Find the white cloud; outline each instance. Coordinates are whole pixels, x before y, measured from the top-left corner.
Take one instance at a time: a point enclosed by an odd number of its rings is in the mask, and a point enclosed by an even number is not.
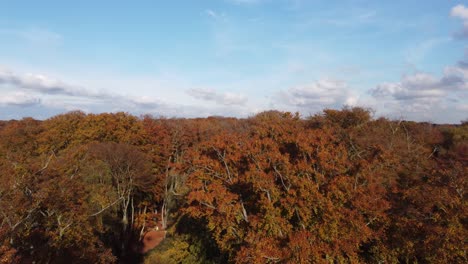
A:
[[[149,111],[156,111],[165,106],[164,102],[156,98],[129,96],[124,96],[119,94],[102,91],[100,92],[93,90],[86,89],[60,81],[54,78],[40,74],[21,74],[16,72],[5,70],[0,70],[0,90],[6,90],[0,98],[0,104],[5,105],[9,105],[26,106],[35,104],[55,108],[62,108],[67,110],[74,109],[86,109],[102,111],[111,111],[114,109],[121,111],[134,110],[138,112]],[[14,89],[15,93],[7,92]]]
[[[450,14],[454,17],[458,17],[464,20],[468,20],[468,8],[463,5],[460,4],[454,7],[453,7]]]
[[[457,122],[462,119],[467,115],[465,107],[468,102],[468,70],[458,66],[446,67],[441,77],[437,77],[427,73],[417,73],[403,76],[400,81],[396,82],[381,83],[369,91],[373,98],[380,103],[376,106],[381,113],[386,113],[396,117],[400,116],[406,119],[444,123],[450,123]]]
[[[40,98],[27,94],[23,92],[12,92],[8,93],[3,93],[0,97],[0,105],[13,106],[21,106],[23,107],[37,105],[41,102]]]
[[[187,94],[197,99],[206,101],[210,101],[220,105],[243,105],[247,102],[247,98],[245,95],[227,92],[223,93],[220,93],[212,89],[205,89],[199,88],[197,89],[191,89],[187,90]]]
[[[451,66],[445,68],[442,78],[436,78],[435,76],[425,73],[418,73],[410,75],[405,75],[399,82],[378,84],[376,88],[370,90],[370,93],[377,98],[388,98],[398,100],[415,100],[423,98],[431,98],[437,100],[442,99],[453,93],[468,93],[468,69],[456,66]]]
[[[450,15],[453,17],[455,17],[459,18],[463,21],[463,25],[462,29],[455,33],[455,37],[458,38],[468,38],[468,8],[463,5],[460,4],[452,8]]]
[[[465,50],[465,58],[455,65],[445,67],[440,76],[421,72],[404,75],[399,81],[393,82],[387,82],[379,84],[368,92],[376,102],[377,110],[381,113],[385,113],[394,117],[402,117],[406,119],[444,123],[452,123],[463,119],[468,115],[466,105],[468,105],[468,54]],[[463,20],[463,29],[455,34],[456,38],[464,38],[468,37],[468,8],[462,5],[458,5],[451,9],[450,16],[459,18]],[[430,48],[434,44],[438,42],[430,42],[426,44],[426,48]],[[422,49],[422,53],[426,52],[423,44]]]
[[[137,106],[149,109],[155,109],[165,104],[162,101],[151,97],[145,96],[139,96],[141,97],[129,98],[129,102],[130,102]]]
[[[433,97],[438,98],[444,96],[446,92],[438,87],[438,81],[431,75],[424,73],[416,73],[418,74],[404,76],[400,82],[392,83],[384,83],[377,85],[378,86],[370,91],[373,96],[378,98],[389,97],[393,98],[397,100],[409,100],[421,98],[429,98]]]
[[[346,104],[355,104],[357,101],[357,97],[352,94],[350,88],[346,82],[332,79],[322,79],[307,85],[303,85],[292,87],[287,90],[278,93],[275,98],[276,103],[278,103],[282,105],[291,106],[300,110],[318,110],[327,107],[332,107],[339,108]]]
[[[18,89],[28,90],[32,92],[36,92],[42,94],[76,96],[97,98],[105,96],[109,96],[106,94],[98,93],[87,90],[74,86],[68,84],[56,79],[40,74],[34,74],[30,73],[26,74],[22,74],[15,72],[7,70],[0,70],[0,85],[11,86]]]
[[[186,90],[186,94],[203,101],[215,104],[187,104],[189,97],[183,98],[184,93],[170,103],[157,97],[134,94],[121,94],[117,92],[97,91],[92,84],[87,88],[59,80],[48,75],[35,73],[25,74],[10,70],[0,69],[0,118],[20,118],[26,115],[43,118],[59,113],[72,110],[80,110],[93,113],[123,111],[135,114],[152,114],[156,116],[183,117],[199,117],[215,115],[234,116],[247,116],[254,111],[247,105],[247,96],[237,93],[223,92],[207,89],[194,89]],[[164,87],[171,87],[171,85],[164,82]],[[17,107],[22,107],[19,113]]]

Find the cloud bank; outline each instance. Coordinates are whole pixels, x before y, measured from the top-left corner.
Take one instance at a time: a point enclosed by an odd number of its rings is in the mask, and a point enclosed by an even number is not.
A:
[[[19,115],[7,114],[0,114],[0,118],[17,118],[22,115],[37,112],[48,113],[49,116],[65,111],[80,110],[87,112],[110,112],[123,111],[135,114],[152,114],[157,116],[197,117],[214,115],[237,116],[245,116],[252,113],[246,105],[247,97],[241,94],[228,92],[221,92],[211,89],[190,89],[185,91],[188,96],[198,100],[211,103],[211,105],[192,105],[181,102],[167,102],[159,98],[147,96],[124,95],[113,92],[91,90],[41,74],[23,74],[15,71],[2,69],[0,73],[0,106],[7,110],[6,112],[19,112]],[[38,113],[34,116],[43,118],[44,114]]]
[[[61,108],[67,110],[72,110],[76,109],[85,110],[89,109],[90,111],[97,110],[111,111],[117,109],[125,111],[125,109],[134,110],[156,110],[164,105],[162,101],[155,98],[131,96],[124,96],[119,94],[102,91],[100,92],[83,88],[40,74],[22,74],[9,70],[0,70],[0,88],[6,90],[0,98],[0,104],[27,107],[34,105],[41,105],[45,107]]]
[[[455,119],[461,120],[468,117],[466,110],[468,107],[468,76],[467,57],[457,63],[455,66],[449,66],[444,69],[440,77],[427,73],[421,72],[404,75],[399,82],[387,82],[379,84],[374,88],[369,91],[373,98],[380,102],[383,109],[395,114],[398,110],[401,115],[406,115],[411,118],[416,119],[426,119],[425,121],[451,122]]]

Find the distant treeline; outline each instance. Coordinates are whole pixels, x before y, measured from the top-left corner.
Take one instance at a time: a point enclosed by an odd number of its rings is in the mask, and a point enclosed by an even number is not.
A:
[[[468,177],[468,122],[457,125],[437,125],[381,118],[373,119],[370,110],[359,108],[345,108],[341,110],[325,110],[320,114],[304,118],[289,112],[267,111],[245,119],[215,117],[191,119],[170,119],[148,116],[136,117],[125,113],[103,114],[67,113],[42,121],[27,118],[0,122],[0,263],[211,263],[467,263],[468,213],[467,193]],[[144,254],[143,236],[150,230],[165,230],[166,239],[154,249]]]

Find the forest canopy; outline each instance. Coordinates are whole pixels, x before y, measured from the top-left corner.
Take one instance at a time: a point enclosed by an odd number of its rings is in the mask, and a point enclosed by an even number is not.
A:
[[[466,192],[468,171],[468,122],[457,125],[439,125],[373,117],[370,109],[357,108],[328,109],[319,114],[305,118],[290,112],[267,111],[245,119],[217,117],[186,119],[157,118],[150,116],[138,117],[125,113],[86,114],[82,112],[70,112],[41,121],[30,118],[0,122],[0,263],[74,263],[467,263],[468,211]],[[159,239],[155,248],[148,246],[149,241]]]

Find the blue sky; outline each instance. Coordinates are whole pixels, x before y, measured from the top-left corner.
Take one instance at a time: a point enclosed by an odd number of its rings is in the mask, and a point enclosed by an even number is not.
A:
[[[389,1],[251,0],[173,1],[49,1],[0,0],[0,119],[20,118],[26,116],[41,118],[72,110],[91,112],[125,111],[130,113],[188,117],[216,115],[245,117],[267,109],[301,112],[305,116],[316,113],[324,108],[340,108],[344,105],[372,107],[377,116],[443,123],[455,123],[468,118],[468,2],[447,0],[415,1]]]

